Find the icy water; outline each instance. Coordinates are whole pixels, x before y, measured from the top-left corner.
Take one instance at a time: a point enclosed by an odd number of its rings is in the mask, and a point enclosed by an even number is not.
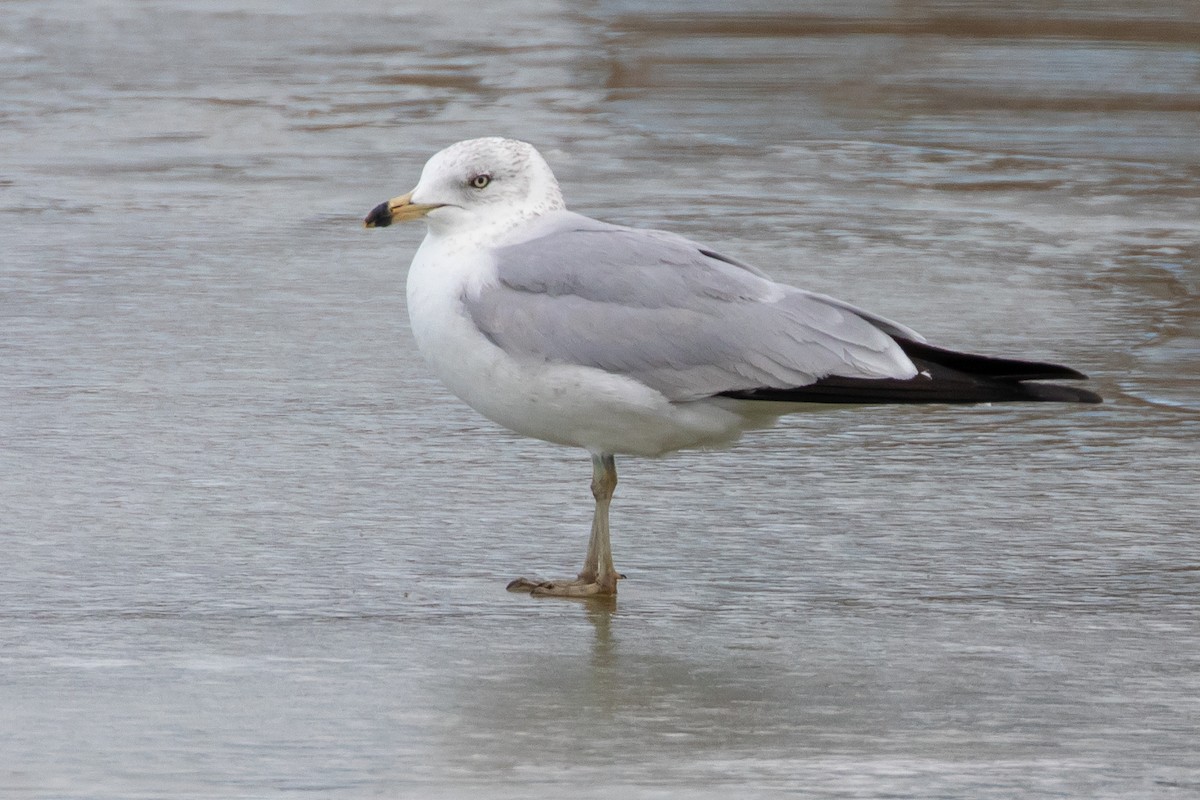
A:
[[[3,798],[944,797],[1192,798],[1200,794],[1200,65],[1200,12],[1193,1],[747,3],[733,16],[719,3],[86,2],[7,0],[0,4],[0,790]],[[834,294],[910,324],[941,345],[1064,361],[1090,374],[1106,405],[842,410],[792,419],[725,452],[623,460],[613,517],[616,564],[629,576],[615,605],[537,600],[503,591],[510,577],[570,575],[582,560],[590,513],[587,455],[520,439],[475,416],[430,379],[408,334],[402,286],[419,227],[363,231],[360,218],[376,203],[411,188],[426,157],[450,142],[483,134],[519,135],[544,150],[575,209],[616,222],[675,229],[802,286]]]

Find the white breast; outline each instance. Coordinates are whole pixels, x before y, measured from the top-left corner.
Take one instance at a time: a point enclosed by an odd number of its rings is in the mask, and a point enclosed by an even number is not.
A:
[[[408,308],[413,334],[420,352],[450,391],[485,417],[520,434],[556,443],[581,447],[599,453],[655,455],[687,447],[721,445],[734,439],[745,429],[766,423],[760,416],[752,420],[737,412],[738,404],[721,400],[672,403],[656,391],[632,379],[586,366],[549,363],[503,351],[477,329],[464,310],[463,295],[496,278],[495,270],[485,250],[447,247],[435,237],[427,237],[414,258],[407,281]]]

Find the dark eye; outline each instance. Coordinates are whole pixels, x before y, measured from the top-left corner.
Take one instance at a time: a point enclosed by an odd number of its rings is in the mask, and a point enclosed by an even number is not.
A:
[[[472,187],[478,189],[482,189],[488,186],[492,179],[491,175],[485,173],[481,173],[470,179],[469,184]]]

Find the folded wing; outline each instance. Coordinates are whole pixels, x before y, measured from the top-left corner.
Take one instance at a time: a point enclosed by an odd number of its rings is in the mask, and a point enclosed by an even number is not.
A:
[[[911,403],[1031,400],[1098,402],[1100,397],[1085,390],[1030,381],[1085,378],[1081,373],[1058,365],[974,355],[934,347],[909,328],[836,299],[773,282],[757,270],[674,234],[615,226],[563,211],[531,239],[499,249],[496,255],[496,279],[463,298],[465,309],[479,330],[512,357],[537,362],[585,366],[631,377],[679,402],[720,395],[749,400],[834,403]]]
[[[831,375],[865,379],[904,379],[916,375],[915,367],[883,325],[918,336],[907,329],[836,301],[770,281],[755,270],[675,235],[609,225],[564,212],[559,226],[535,239],[498,250],[496,257],[496,282],[463,299],[474,325],[513,357],[535,361],[586,366],[632,377],[675,401],[692,400],[734,391],[805,386]]]

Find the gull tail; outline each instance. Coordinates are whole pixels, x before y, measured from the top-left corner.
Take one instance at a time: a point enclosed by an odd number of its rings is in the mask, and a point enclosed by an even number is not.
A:
[[[828,376],[806,386],[790,388],[763,388],[722,393],[722,396],[750,400],[803,403],[864,404],[972,403],[1018,401],[1099,403],[1103,400],[1098,394],[1084,389],[1052,383],[1038,383],[1044,380],[1085,380],[1087,376],[1071,368],[1055,364],[984,356],[945,349],[897,336],[895,340],[917,368],[918,375],[910,379],[869,379]]]

